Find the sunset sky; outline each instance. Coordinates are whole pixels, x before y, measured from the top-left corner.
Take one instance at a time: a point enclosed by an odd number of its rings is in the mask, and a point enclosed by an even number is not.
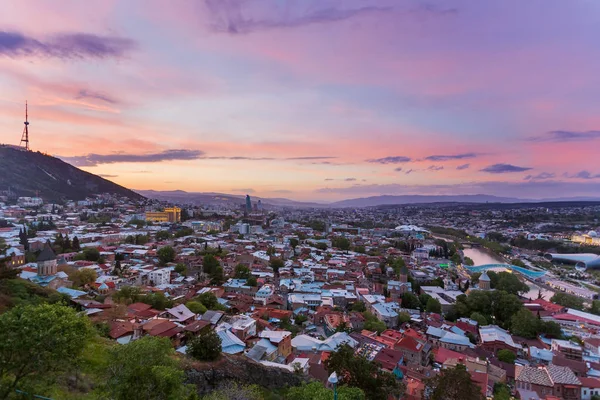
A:
[[[97,1],[22,0],[0,2],[0,143],[18,144],[23,127],[25,99],[29,101],[31,148],[51,154],[83,169],[134,189],[205,191],[323,201],[387,194],[487,194],[528,198],[600,196],[600,1],[596,0],[257,0],[105,0]]]

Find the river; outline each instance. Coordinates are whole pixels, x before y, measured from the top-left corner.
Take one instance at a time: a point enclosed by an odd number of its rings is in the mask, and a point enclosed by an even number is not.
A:
[[[475,266],[490,264],[504,264],[507,262],[499,256],[479,248],[467,248],[463,250],[464,256],[472,259]],[[536,299],[540,290],[539,286],[527,280],[524,280],[531,290],[523,295],[523,297],[531,299]],[[554,292],[542,288],[541,291],[542,295],[545,300],[549,300],[553,296]]]

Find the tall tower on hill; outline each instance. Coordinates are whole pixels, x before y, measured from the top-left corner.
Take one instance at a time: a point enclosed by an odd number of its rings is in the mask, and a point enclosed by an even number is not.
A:
[[[27,100],[26,102],[26,107],[25,112],[26,118],[25,116],[24,129],[22,135],[21,141],[20,142],[20,146],[24,146],[26,151],[30,151],[29,142],[29,135],[28,128],[29,124],[28,119],[28,109]]]

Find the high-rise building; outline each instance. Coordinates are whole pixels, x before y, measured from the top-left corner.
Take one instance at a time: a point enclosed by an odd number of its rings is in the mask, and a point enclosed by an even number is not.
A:
[[[246,195],[246,212],[249,213],[252,211],[252,204],[251,199],[249,195]]]
[[[257,210],[260,212],[264,211],[263,210],[263,206],[261,200],[259,199],[257,203]]]

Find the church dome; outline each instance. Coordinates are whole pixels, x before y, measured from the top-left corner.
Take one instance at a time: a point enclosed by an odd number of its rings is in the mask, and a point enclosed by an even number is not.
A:
[[[595,231],[589,231],[588,234],[590,237],[597,237],[598,235],[599,234]]]
[[[482,272],[484,273],[479,277],[479,281],[483,281],[488,282],[490,281],[490,279],[486,272]]]

